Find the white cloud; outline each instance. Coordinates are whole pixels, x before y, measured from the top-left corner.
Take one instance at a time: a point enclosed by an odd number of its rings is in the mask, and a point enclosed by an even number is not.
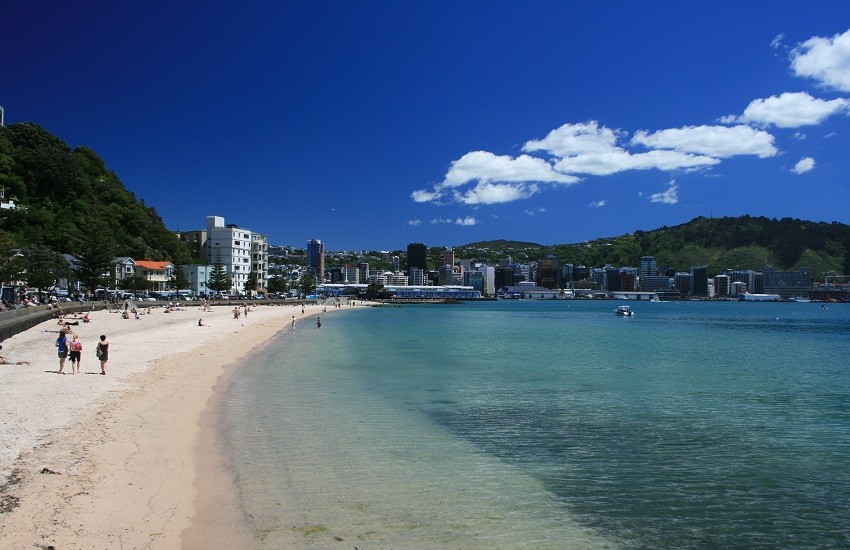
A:
[[[590,207],[595,208],[599,208],[604,207],[607,203],[606,199],[602,199],[600,200],[594,201],[590,203]]]
[[[420,226],[422,222],[418,219],[412,219],[407,222],[407,225],[414,226]]]
[[[457,218],[455,222],[456,225],[467,226],[472,226],[477,224],[478,222],[476,218],[471,216],[468,216],[464,218]]]
[[[550,163],[543,159],[524,155],[514,158],[507,155],[500,156],[486,151],[475,151],[466,154],[452,164],[440,187],[457,187],[472,181],[477,181],[481,183],[492,182],[546,182],[572,184],[580,180],[576,177],[556,172]]]
[[[797,139],[802,141],[807,139],[807,135],[805,133],[799,132],[795,132],[793,135],[793,137]]]
[[[850,91],[850,29],[841,35],[837,34],[831,38],[813,37],[794,48],[791,53],[791,68],[797,76],[812,78],[829,87],[846,92]]]
[[[533,210],[525,209],[524,212],[526,215],[531,216],[535,216],[535,212]]]
[[[808,125],[817,125],[832,114],[847,113],[850,108],[850,101],[843,98],[828,100],[816,99],[804,91],[794,93],[786,93],[764,99],[756,99],[751,102],[740,117],[724,117],[726,121],[734,120],[742,122],[776,126],[783,128],[795,128]]]
[[[484,205],[505,203],[527,198],[540,191],[536,184],[514,183],[502,183],[498,184],[490,183],[478,183],[475,187],[462,193],[457,191],[454,192],[454,198],[459,202],[469,205],[486,204]]]
[[[555,168],[562,172],[603,176],[629,170],[639,170],[658,169],[667,171],[685,168],[704,167],[718,164],[720,160],[707,156],[700,156],[674,151],[651,151],[644,153],[632,154],[620,148],[614,148],[606,153],[573,156],[560,160],[555,164]]]
[[[777,49],[781,48],[783,40],[784,40],[785,36],[783,33],[780,33],[771,41],[770,46],[773,49]]]
[[[439,218],[435,218],[430,221],[431,224],[450,224],[454,222],[450,219],[445,219],[441,217],[437,217]]]
[[[654,203],[658,203],[674,205],[678,203],[678,187],[673,179],[668,185],[668,190],[650,195],[650,201]]]
[[[804,157],[797,163],[791,171],[792,172],[799,175],[810,171],[814,168],[815,164],[815,160],[810,157]]]
[[[838,135],[837,133],[833,131],[828,133],[823,136],[826,139],[835,137]]]
[[[639,144],[655,149],[670,149],[684,153],[694,153],[717,158],[725,158],[738,155],[756,155],[760,158],[775,156],[778,152],[773,143],[775,137],[764,131],[741,125],[732,127],[703,125],[663,130],[652,133],[643,130],[636,132],[631,144]]]
[[[417,190],[411,193],[411,197],[414,201],[418,203],[427,202],[432,202],[437,200],[442,197],[442,192],[435,189],[434,191],[421,190]]]
[[[565,124],[550,132],[543,140],[531,140],[525,143],[522,149],[525,152],[545,151],[554,156],[561,157],[590,154],[603,154],[614,147],[618,138],[623,133],[604,127],[599,127],[597,121],[589,121],[581,124]]]

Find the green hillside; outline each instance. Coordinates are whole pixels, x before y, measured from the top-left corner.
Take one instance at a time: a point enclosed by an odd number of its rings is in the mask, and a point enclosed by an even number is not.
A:
[[[457,256],[479,259],[494,263],[499,259],[510,255],[517,262],[533,261],[544,255],[554,255],[562,261],[576,265],[601,266],[609,263],[615,266],[639,266],[641,256],[650,255],[656,258],[658,265],[684,270],[692,266],[706,265],[712,275],[727,268],[760,270],[767,263],[785,271],[808,265],[818,279],[825,272],[850,274],[850,226],[839,223],[813,222],[789,218],[773,219],[762,217],[743,216],[734,218],[696,218],[685,224],[648,231],[638,231],[632,234],[575,244],[543,245],[505,241],[491,241],[474,243],[454,248]]]
[[[72,254],[90,245],[93,233],[120,256],[159,260],[165,259],[184,262],[189,260],[188,250],[165,226],[156,211],[127,191],[114,172],[110,171],[96,152],[86,147],[70,148],[66,143],[35,124],[21,123],[0,128],[0,184],[4,189],[6,199],[13,199],[18,209],[1,211],[0,218],[0,240],[6,246],[44,246],[57,252]]]

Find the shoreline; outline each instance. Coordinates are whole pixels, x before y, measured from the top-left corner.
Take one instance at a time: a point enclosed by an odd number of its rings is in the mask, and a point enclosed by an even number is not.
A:
[[[240,546],[256,544],[237,501],[218,422],[227,385],[249,363],[252,353],[267,346],[276,334],[287,332],[292,314],[300,322],[322,312],[322,305],[307,306],[304,316],[295,307],[259,305],[244,320],[233,321],[229,307],[208,313],[178,312],[135,321],[102,311],[92,315],[92,326],[75,326],[85,343],[83,374],[74,377],[53,375],[57,364],[49,320],[5,341],[4,350],[15,360],[32,360],[32,366],[0,365],[0,381],[10,389],[3,425],[15,428],[0,441],[10,448],[0,458],[0,499],[8,510],[0,510],[0,539],[13,547],[52,546],[59,548],[88,546],[148,548],[209,547],[208,540]],[[100,368],[93,356],[94,334],[105,332],[111,344],[108,377],[86,375]],[[208,326],[197,327],[197,316],[202,315]]]

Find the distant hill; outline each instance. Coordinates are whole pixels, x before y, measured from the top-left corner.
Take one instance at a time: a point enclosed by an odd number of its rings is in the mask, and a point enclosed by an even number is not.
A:
[[[0,128],[0,183],[7,199],[12,198],[19,209],[0,211],[0,238],[11,246],[44,245],[60,253],[74,253],[84,241],[85,232],[93,227],[105,227],[115,244],[118,255],[141,259],[168,260],[185,262],[189,260],[189,251],[166,227],[154,208],[147,206],[126,189],[113,171],[107,169],[104,162],[91,148],[83,147],[71,148],[64,142],[34,123],[20,123]]]
[[[711,218],[698,217],[684,224],[615,237],[604,238],[577,244],[542,245],[501,240],[472,243],[454,248],[456,256],[479,259],[494,263],[499,259],[509,255],[519,262],[536,260],[545,255],[554,255],[564,262],[577,265],[600,266],[610,263],[615,266],[638,266],[641,256],[653,255],[659,265],[685,270],[692,266],[707,265],[711,274],[722,272],[725,268],[742,269],[760,269],[767,263],[784,270],[806,266],[811,267],[816,278],[828,271],[844,274],[850,273],[850,225],[838,223],[814,222],[789,218],[773,219],[762,217],[743,216],[739,217]]]

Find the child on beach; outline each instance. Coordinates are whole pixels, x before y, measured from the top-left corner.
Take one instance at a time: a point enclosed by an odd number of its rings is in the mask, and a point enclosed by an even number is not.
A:
[[[72,341],[69,346],[70,350],[71,369],[73,374],[79,373],[81,365],[81,354],[83,347],[82,343],[76,334],[73,334]]]

